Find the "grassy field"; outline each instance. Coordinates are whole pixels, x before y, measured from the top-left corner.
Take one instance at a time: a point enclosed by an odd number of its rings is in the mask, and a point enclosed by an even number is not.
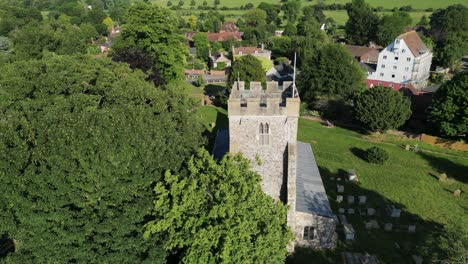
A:
[[[370,231],[365,229],[364,222],[369,219],[358,214],[346,216],[356,231],[356,242],[349,244],[340,242],[335,252],[319,252],[301,251],[289,259],[288,263],[337,263],[340,259],[339,252],[346,251],[376,254],[382,263],[410,263],[410,256],[415,253],[415,247],[427,240],[429,235],[450,221],[468,227],[468,200],[464,192],[461,197],[453,197],[452,192],[457,189],[467,190],[468,184],[468,153],[443,149],[423,144],[421,142],[388,135],[371,136],[340,128],[326,128],[316,122],[301,119],[299,123],[298,140],[306,142],[312,145],[333,210],[337,213],[339,207],[348,207],[345,205],[336,203],[336,178],[343,175],[347,169],[355,169],[359,177],[360,184],[345,183],[345,195],[366,195],[368,199],[367,205],[377,209],[376,219],[381,229]],[[362,159],[362,151],[373,146],[378,146],[389,152],[390,158],[385,165],[370,164]],[[219,121],[226,118],[225,110],[213,107],[202,107],[199,112],[206,125],[216,122],[220,126],[224,126],[228,123]],[[392,222],[395,227],[399,226],[403,229],[405,225],[416,224],[418,230],[414,235],[404,231],[383,232],[383,223]],[[392,204],[403,210],[400,219],[390,219],[385,212],[385,206]],[[421,151],[417,153],[403,149],[405,144],[418,144]],[[437,178],[444,171],[450,179],[440,183]]]
[[[347,12],[344,10],[337,10],[333,11],[324,11],[325,16],[333,18],[338,25],[343,25],[347,22],[348,18]],[[419,12],[409,12],[409,14],[412,20],[412,25],[416,25],[424,15],[425,15],[428,19],[431,14],[431,12],[426,12],[420,11],[422,12],[417,11]],[[391,12],[379,12],[378,14],[382,16],[382,15],[387,14],[391,14]]]
[[[454,4],[463,4],[468,5],[467,0],[412,0],[414,1],[406,0],[395,0],[391,1],[383,0],[366,0],[371,6],[376,7],[380,6],[387,9],[391,9],[395,7],[399,7],[403,6],[410,5],[415,9],[424,9],[431,8],[435,9],[448,6]],[[235,7],[239,7],[248,3],[252,3],[255,7],[262,2],[277,4],[282,3],[278,0],[220,0],[219,8],[225,6],[230,8]],[[332,4],[334,3],[345,4],[352,1],[350,0],[323,0],[324,4]],[[303,6],[313,4],[317,4],[317,0],[301,0]],[[159,5],[166,6],[169,0],[153,0],[153,2]],[[190,0],[184,0],[184,8],[189,8]],[[201,6],[204,0],[195,0],[197,6]],[[207,0],[208,5],[212,6],[214,1],[215,0]],[[177,0],[172,0],[173,5],[177,5],[179,1]]]

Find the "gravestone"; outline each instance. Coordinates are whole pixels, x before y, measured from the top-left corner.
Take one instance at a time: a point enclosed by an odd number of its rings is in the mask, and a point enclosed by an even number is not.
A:
[[[338,195],[336,200],[339,204],[340,203],[343,201],[343,196],[342,195]]]
[[[438,180],[442,182],[445,182],[446,181],[448,177],[446,173],[441,173],[439,176]]]
[[[344,224],[344,229],[345,239],[348,241],[353,241],[355,236],[355,232],[354,229],[351,224]]]
[[[384,230],[387,231],[392,231],[392,223],[386,223],[384,226]]]
[[[360,205],[364,205],[366,203],[367,197],[365,196],[359,196],[359,203]]]
[[[337,185],[337,192],[339,193],[343,193],[344,191],[344,186],[342,185]]]
[[[408,228],[408,232],[411,233],[415,233],[416,231],[416,225],[409,225]]]
[[[376,210],[372,208],[368,208],[367,210],[367,214],[370,216],[373,216],[376,212]]]
[[[345,213],[345,209],[343,208],[339,208],[338,211],[340,214],[344,214]]]
[[[410,150],[410,146],[408,143],[405,147],[405,150],[408,151]]]
[[[366,222],[365,224],[365,228],[368,229],[368,230],[373,228],[373,226],[371,222]]]
[[[346,216],[344,215],[339,215],[339,218],[342,225],[343,223],[343,225],[348,223],[347,220]]]
[[[355,197],[353,196],[348,196],[347,198],[348,204],[354,204]]]
[[[338,176],[337,181],[341,181],[343,179],[339,177]]]
[[[395,218],[399,218],[401,213],[401,209],[398,209],[394,208],[393,210],[392,208],[391,217]]]
[[[454,191],[453,194],[454,197],[459,197],[461,195],[461,191],[462,190],[458,189]]]
[[[335,177],[330,177],[330,180],[334,181],[335,179]]]
[[[355,210],[352,208],[348,208],[348,214],[352,215],[353,214],[355,213]]]
[[[358,180],[357,175],[354,169],[350,169],[348,172],[348,180],[351,181],[356,181]]]

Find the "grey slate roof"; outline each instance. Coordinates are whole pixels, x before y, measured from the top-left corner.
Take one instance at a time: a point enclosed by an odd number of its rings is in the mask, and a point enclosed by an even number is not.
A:
[[[328,217],[333,217],[333,213],[330,206],[316,162],[312,149],[310,144],[297,141],[297,168],[296,175],[297,173],[296,182],[296,211]]]
[[[221,160],[224,155],[229,151],[229,130],[227,129],[218,129],[213,149],[213,155],[216,161],[217,161]]]

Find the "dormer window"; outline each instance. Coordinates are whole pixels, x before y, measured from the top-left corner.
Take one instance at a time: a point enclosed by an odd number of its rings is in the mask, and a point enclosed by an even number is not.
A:
[[[410,62],[411,60],[412,59],[408,57],[407,60],[407,62]]]

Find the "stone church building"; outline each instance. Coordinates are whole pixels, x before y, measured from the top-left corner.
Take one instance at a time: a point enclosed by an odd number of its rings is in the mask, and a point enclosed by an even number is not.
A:
[[[262,177],[262,190],[275,199],[288,205],[289,209],[287,222],[295,236],[294,245],[323,249],[328,248],[334,248],[336,244],[335,221],[310,144],[297,141],[297,133],[300,104],[300,99],[297,95],[291,82],[284,82],[281,86],[276,82],[268,82],[264,91],[260,82],[250,82],[250,89],[245,89],[245,82],[234,82],[228,102],[229,130],[218,130],[218,132],[213,152],[215,158],[219,159],[227,152],[236,153],[240,152],[250,160],[254,171],[258,172]]]

